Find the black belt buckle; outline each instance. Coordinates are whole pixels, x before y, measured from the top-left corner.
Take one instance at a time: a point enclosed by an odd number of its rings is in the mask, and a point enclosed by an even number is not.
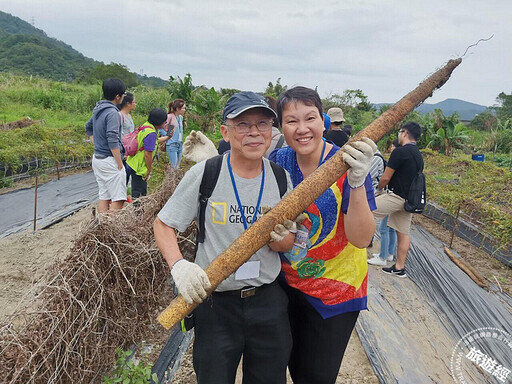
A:
[[[252,288],[241,289],[240,293],[240,297],[243,299],[247,298],[248,297],[254,296],[256,292],[256,287],[250,287]]]

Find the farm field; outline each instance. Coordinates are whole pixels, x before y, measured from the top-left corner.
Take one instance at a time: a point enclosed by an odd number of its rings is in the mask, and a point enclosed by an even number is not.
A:
[[[54,177],[54,164],[79,162],[87,166],[93,149],[84,134],[83,125],[89,116],[88,108],[92,108],[98,89],[93,86],[86,87],[14,77],[10,80],[14,87],[23,89],[23,97],[12,89],[0,98],[4,122],[18,120],[30,111],[31,119],[43,121],[23,128],[10,129],[0,133],[4,145],[0,159],[4,173],[0,175],[1,183],[0,193],[33,184],[33,168],[25,167],[32,158],[48,159],[48,168],[38,167],[44,181]],[[490,136],[485,132],[476,131],[472,139],[473,150],[442,146],[433,133],[437,123],[446,124],[446,130],[454,127],[453,121],[438,116],[429,118],[411,115],[411,119],[421,119],[432,141],[422,143],[429,200],[440,205],[453,215],[457,213],[505,245],[512,244],[512,178],[507,162],[509,153],[491,153],[483,145]],[[24,297],[28,303],[34,296],[33,283],[44,274],[45,267],[65,256],[79,232],[80,224],[91,219],[91,207],[49,228],[33,234],[27,232],[0,239],[0,265],[5,273],[0,274],[0,319],[5,318],[16,308],[18,300]],[[488,280],[510,293],[512,289],[512,276],[511,269],[462,240],[455,238],[453,248]],[[378,382],[358,336],[353,334],[339,377],[339,382],[368,383]],[[136,125],[144,122],[144,114],[153,106],[164,107],[170,95],[167,89],[154,90],[147,88],[137,88],[141,99],[146,100],[134,117]],[[218,140],[218,115],[199,114],[201,108],[191,109],[186,135],[193,129],[202,129],[214,141]],[[446,243],[450,243],[450,232],[423,216],[417,216],[414,221]],[[149,191],[157,190],[162,181],[167,156],[163,153],[150,182]],[[194,383],[189,353],[177,378],[184,383]],[[36,105],[40,94],[33,92],[34,84],[48,92],[47,105]],[[205,92],[215,103],[210,108],[219,109],[223,96],[210,90]],[[471,155],[477,148],[486,154],[486,163],[471,161]],[[160,341],[165,340],[165,333],[151,325],[154,339]],[[83,101],[73,101],[78,93],[88,94],[87,107],[79,107]],[[377,111],[367,111],[356,127],[363,125],[365,120],[376,116]],[[383,152],[394,135],[390,135],[379,143]],[[27,178],[18,183],[11,177],[23,171]],[[453,150],[449,156],[439,153],[449,149]],[[184,162],[183,170],[192,164]],[[408,322],[414,319],[403,314]],[[421,304],[410,302],[411,307]]]
[[[331,273],[324,264],[344,263],[345,252],[332,260],[309,259],[293,266],[312,290],[343,273],[335,284],[356,280],[367,298],[367,311],[360,312],[335,383],[508,383],[512,374],[512,98],[509,70],[512,58],[505,48],[512,30],[503,8],[477,3],[470,7],[454,2],[371,4],[354,2],[310,4],[307,12],[291,2],[258,2],[258,7],[235,2],[197,3],[157,1],[143,5],[104,3],[100,14],[86,4],[28,1],[3,3],[0,12],[0,214],[0,383],[197,384],[193,363],[193,332],[182,334],[179,324],[166,331],[163,311],[176,321],[188,310],[179,296],[180,268],[174,269],[172,277],[159,248],[165,240],[155,234],[154,220],[194,162],[184,158],[179,168],[171,170],[165,144],[157,149],[145,196],[131,201],[131,185],[127,187],[127,202],[122,210],[98,215],[98,186],[91,168],[94,145],[83,129],[98,101],[109,97],[108,78],[122,80],[115,92],[124,123],[130,113],[136,129],[155,115],[155,107],[170,112],[178,102],[184,130],[177,133],[187,157],[192,132],[200,132],[213,142],[193,154],[213,154],[222,137],[223,111],[229,97],[245,89],[261,94],[278,115],[272,126],[284,125],[306,149],[321,136],[322,128],[316,114],[286,117],[286,92],[300,85],[316,90],[320,100],[314,98],[326,130],[343,129],[352,138],[363,130],[375,141],[386,165],[394,139],[417,136],[403,130],[405,122],[418,123],[422,132],[413,142],[423,155],[427,202],[422,214],[413,215],[405,278],[390,277],[377,264],[349,269],[344,266]],[[267,247],[259,230],[279,213],[263,215],[207,272],[215,286],[238,258],[248,256],[254,245]],[[346,165],[340,158],[317,171],[298,188],[299,203],[313,196],[317,186],[328,187]],[[184,259],[194,262],[198,222],[193,222],[175,237]],[[263,121],[235,121],[232,133],[243,135],[247,124],[262,132],[268,127]],[[323,347],[307,348],[306,370],[317,373],[313,358]],[[381,234],[377,232],[366,252],[369,260],[379,250]],[[354,233],[351,214],[335,228]],[[289,210],[297,204],[293,195],[278,207]],[[330,218],[321,211],[322,236]],[[311,139],[298,133],[301,128],[313,128]],[[231,173],[240,216],[243,208]],[[241,361],[235,383],[243,383]],[[216,347],[214,335],[209,335],[210,346]],[[301,154],[294,159],[302,171]],[[121,20],[122,28],[111,21]]]
[[[91,219],[92,212],[91,207],[87,207],[58,223],[46,229],[38,231],[33,235],[30,230],[0,240],[0,265],[3,272],[0,278],[0,321],[5,319],[16,307],[19,301],[25,296],[26,302],[32,298],[33,283],[43,275],[46,267],[61,257],[65,256],[81,226]],[[512,293],[512,275],[510,269],[494,259],[463,240],[456,238],[453,247],[464,259],[468,261],[483,275],[493,282],[493,275],[500,281],[503,289]],[[378,383],[358,336],[355,331],[348,347],[346,355],[339,376],[339,383]],[[449,242],[450,234],[438,224],[429,219],[416,215],[414,223],[427,229],[437,237],[445,242]],[[185,356],[181,368],[176,374],[174,383],[184,384],[195,383],[194,375],[191,367],[191,356],[190,351]],[[156,339],[165,339],[165,333],[162,328],[160,335],[155,335]],[[375,250],[379,246],[376,241]],[[367,250],[370,254],[373,249]],[[354,370],[355,365],[358,369]]]

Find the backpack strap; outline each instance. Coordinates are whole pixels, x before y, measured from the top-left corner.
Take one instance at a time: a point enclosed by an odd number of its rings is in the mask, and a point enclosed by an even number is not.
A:
[[[276,149],[281,148],[284,143],[284,141],[285,139],[283,134],[281,134],[280,138],[278,140],[274,149]]]
[[[137,135],[147,128],[153,128],[149,126],[141,125],[143,126],[140,126],[136,129],[138,130]],[[138,149],[138,151],[144,151],[144,145],[142,145],[141,148]]]
[[[384,158],[381,153],[376,152],[375,154],[374,152],[374,156],[378,157],[382,160],[383,168],[383,172],[384,172],[387,165],[387,161]],[[380,182],[380,180],[382,176],[382,174],[377,176],[376,177],[377,182]]]
[[[286,173],[284,169],[280,166],[272,161],[269,161],[270,164],[278,185],[279,189],[280,197],[282,198],[286,192],[287,190],[287,182]]]
[[[199,216],[196,240],[196,252],[198,243],[203,243],[205,239],[205,213],[208,200],[212,193],[216,185],[222,165],[223,157],[221,154],[206,161],[202,179],[201,182],[199,192]]]
[[[414,154],[412,150],[409,150],[409,153],[411,153],[417,168],[417,174],[424,172],[423,171],[423,166],[420,166],[419,162],[418,161],[415,152]],[[416,146],[417,149],[417,145],[415,144],[410,144],[412,149],[412,145]],[[404,146],[407,147],[407,145]]]

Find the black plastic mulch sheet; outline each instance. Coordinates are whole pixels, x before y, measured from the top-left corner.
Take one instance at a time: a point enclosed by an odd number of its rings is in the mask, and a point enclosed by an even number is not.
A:
[[[479,287],[444,254],[443,243],[421,228],[413,227],[411,234],[411,247],[407,261],[407,273],[410,278],[399,278],[385,274],[377,267],[369,266],[368,300],[369,311],[361,312],[357,326],[359,336],[376,374],[382,383],[453,383],[451,364],[454,351],[458,342],[469,332],[482,328],[495,328],[512,334],[512,302],[509,296],[493,291],[489,292]],[[482,339],[471,344],[506,368],[512,369],[512,349],[504,343]],[[499,383],[503,382],[474,364],[465,362],[463,375],[467,383]],[[512,383],[511,373],[507,380]]]
[[[92,171],[85,173],[72,175],[57,180],[53,180],[38,187],[37,214],[37,229],[41,229],[71,214],[80,208],[97,200],[98,196],[98,186]],[[0,222],[0,237],[4,237],[33,226],[35,193],[35,188],[27,188],[0,195],[0,212],[2,218]]]
[[[474,225],[460,218],[457,219],[441,207],[429,201],[426,206],[423,215],[436,221],[451,231],[453,230],[457,236],[480,248],[509,267],[512,267],[512,245],[504,245],[493,239],[488,235],[484,233]]]

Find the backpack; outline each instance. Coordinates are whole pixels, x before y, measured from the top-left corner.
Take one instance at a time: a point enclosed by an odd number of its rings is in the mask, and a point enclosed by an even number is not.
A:
[[[200,186],[200,190],[199,201],[200,205],[199,212],[198,225],[196,239],[196,253],[197,251],[197,244],[205,242],[205,213],[208,200],[212,193],[216,185],[222,165],[223,155],[219,155],[207,160],[206,162],[204,171]],[[283,197],[287,190],[287,180],[285,171],[282,167],[271,161],[270,164],[277,182],[279,189],[280,197]]]
[[[412,213],[422,213],[426,204],[426,182],[425,177],[423,173],[423,167],[420,167],[415,157],[416,164],[418,168],[418,172],[412,181],[407,198],[404,204],[405,211]]]
[[[144,146],[142,144],[142,148],[138,148],[138,133],[146,128],[152,128],[148,126],[140,126],[132,132],[126,135],[122,138],[122,144],[125,150],[125,157],[132,156],[134,156],[137,152],[138,151],[142,151],[144,150]]]

